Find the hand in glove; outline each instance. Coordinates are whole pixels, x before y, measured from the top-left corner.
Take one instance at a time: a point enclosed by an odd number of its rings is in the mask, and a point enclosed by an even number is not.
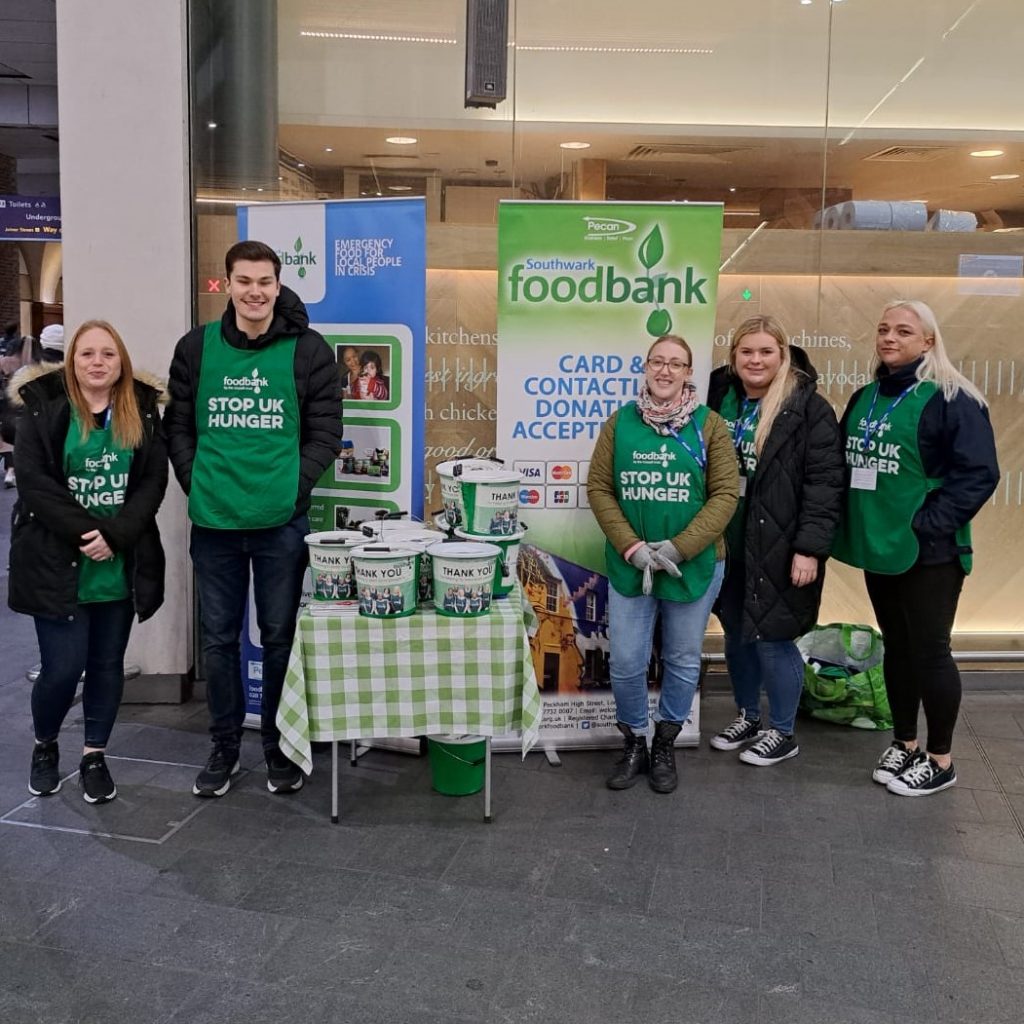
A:
[[[630,555],[628,560],[631,565],[643,573],[642,586],[642,592],[645,596],[651,594],[653,589],[653,574],[660,567],[655,564],[654,557],[655,553],[653,548],[647,544],[642,544]]]
[[[652,552],[652,562],[655,570],[661,569],[667,572],[671,576],[679,578],[682,574],[678,567],[683,558],[671,540],[664,540],[653,544],[649,546]]]

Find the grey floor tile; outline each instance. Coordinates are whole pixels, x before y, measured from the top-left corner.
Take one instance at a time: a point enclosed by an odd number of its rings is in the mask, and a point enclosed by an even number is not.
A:
[[[998,937],[988,912],[982,909],[949,902],[937,895],[930,899],[901,899],[896,904],[887,896],[874,897],[879,920],[879,933],[888,947],[899,949],[909,962],[925,965],[934,960],[954,959],[968,963],[984,964],[1001,962],[1002,958]]]
[[[745,1024],[757,1018],[757,996],[752,993],[727,993],[700,978],[667,981],[662,978],[642,975],[638,977],[632,1007],[632,1017],[648,1024],[677,1024],[684,1019],[689,1024]]]
[[[543,895],[553,898],[612,906],[629,911],[644,912],[648,906],[657,869],[650,860],[615,859],[603,854],[579,854],[568,852],[557,852],[553,858]]]
[[[493,889],[483,890],[469,888],[455,918],[447,928],[447,932],[456,937],[460,944],[507,955],[527,948],[541,936],[545,942],[562,942],[561,937],[569,931],[571,919],[578,905],[566,900]]]
[[[870,943],[878,940],[879,922],[869,890],[851,887],[837,887],[812,880],[805,882],[764,878],[761,932],[777,941],[796,940],[803,942],[838,941]]]
[[[897,851],[835,846],[832,851],[835,884],[838,889],[863,893],[896,893],[902,898],[916,898],[929,899],[942,892],[939,869],[935,861],[915,851]]]
[[[464,887],[430,879],[420,879],[403,876],[371,875],[350,904],[349,913],[354,916],[376,920],[400,920],[440,927],[449,927],[459,912],[466,896]]]
[[[730,874],[746,878],[758,873],[768,882],[777,880],[801,882],[808,885],[831,885],[833,877],[830,844],[807,836],[801,839],[767,833],[735,834],[728,846],[727,868]]]
[[[986,863],[961,859],[947,859],[938,862],[937,867],[947,898],[953,902],[1024,915],[1024,867]]]
[[[963,963],[952,957],[944,960],[932,960],[927,966],[927,972],[935,993],[939,1020],[964,1024],[976,1024],[983,1021],[987,1024],[1019,1024],[1024,998],[1024,972],[1001,964],[985,965],[974,963]]]
[[[878,1010],[839,1005],[833,1000],[818,1001],[802,998],[798,992],[768,992],[761,996],[759,1009],[756,1019],[759,1024],[845,1024],[894,1024],[907,1018],[903,1016],[896,1017]]]
[[[1014,716],[1001,711],[971,708],[964,716],[975,734],[979,737],[984,739],[995,738],[999,739],[1024,740],[1024,729]]]
[[[228,857],[218,851],[205,849],[185,849],[167,863],[144,889],[148,894],[190,899],[230,907],[238,904],[242,897],[261,879],[270,875],[276,863],[266,858],[246,857]]]
[[[464,830],[456,829],[449,832],[439,829],[428,829],[417,827],[382,826],[372,829],[354,830],[352,856],[345,862],[349,866],[361,870],[439,879],[451,865],[465,843],[470,842]]]
[[[355,870],[279,861],[265,874],[257,878],[236,904],[240,909],[307,919],[311,918],[328,921],[340,919],[357,895],[367,883],[368,873]]]
[[[538,843],[535,839],[507,834],[483,838],[467,837],[448,852],[449,862],[443,874],[444,881],[455,885],[489,889],[501,889],[538,895],[543,893],[560,858],[559,853]],[[556,892],[547,894],[565,898],[565,894]]]
[[[989,759],[994,762],[1024,766],[1024,737],[1011,739],[1002,739],[983,737],[979,737],[979,744]]]
[[[997,825],[970,823],[964,823],[957,826],[966,859],[1024,866],[1024,838],[1014,825]]]
[[[1024,967],[1024,916],[989,910],[988,914],[1005,962],[1008,966],[1020,969]]]
[[[686,923],[709,921],[756,930],[759,926],[762,894],[762,881],[760,877],[746,878],[732,875],[725,872],[700,869],[689,871],[660,867],[657,872],[647,912],[656,917],[673,917]]]

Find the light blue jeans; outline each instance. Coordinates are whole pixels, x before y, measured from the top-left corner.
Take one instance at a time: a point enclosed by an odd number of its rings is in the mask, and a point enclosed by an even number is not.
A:
[[[610,677],[616,704],[617,720],[637,732],[646,732],[649,718],[647,679],[655,625],[660,615],[663,676],[656,720],[682,724],[689,716],[700,673],[700,660],[706,627],[724,575],[724,561],[718,561],[707,591],[700,599],[688,603],[665,600],[652,596],[625,597],[609,586]]]

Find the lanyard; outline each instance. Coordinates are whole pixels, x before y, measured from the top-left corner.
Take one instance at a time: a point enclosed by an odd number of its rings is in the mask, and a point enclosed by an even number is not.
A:
[[[876,403],[880,393],[880,384],[876,384],[866,418],[864,433],[864,445],[863,450],[867,451],[873,436],[881,432],[890,415],[916,385],[916,381],[909,385],[893,400],[874,426],[873,419]]]
[[[688,423],[693,426],[695,432],[699,443],[699,452],[695,452],[686,440],[678,433],[673,431],[669,431],[675,439],[685,450],[697,464],[702,473],[707,465],[707,456],[706,445],[702,431],[698,429],[692,417]]]
[[[111,420],[112,410],[112,406],[109,404],[105,411],[103,427],[104,430],[109,429],[110,424]]]
[[[740,450],[745,433],[758,421],[760,408],[760,400],[745,398],[733,428],[733,443],[736,450]],[[752,410],[748,413],[748,407]]]

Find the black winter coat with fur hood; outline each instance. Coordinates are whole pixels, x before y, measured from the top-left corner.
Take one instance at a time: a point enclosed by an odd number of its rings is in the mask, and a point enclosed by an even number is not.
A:
[[[133,454],[123,507],[111,518],[95,517],[78,503],[69,491],[63,465],[63,449],[71,418],[71,407],[64,383],[63,364],[28,366],[13,377],[8,394],[19,413],[15,451],[18,498],[12,517],[8,603],[13,611],[47,618],[71,620],[76,615],[81,535],[98,528],[112,550],[126,554],[126,568],[134,606],[140,622],[154,614],[164,600],[165,559],[155,518],[168,484],[168,462],[159,421],[158,404],[164,400],[164,390],[155,378],[135,376],[134,385],[144,429],[143,441]]]
[[[827,400],[816,391],[816,372],[802,349],[791,347],[791,359],[799,385],[778,415],[758,459],[756,472],[746,492],[747,512],[743,559],[730,559],[729,574],[743,571],[743,641],[796,639],[816,623],[828,557],[839,522],[845,483],[845,463],[836,414]],[[712,372],[707,405],[718,412],[730,388],[741,389],[740,381],[727,366]],[[819,564],[815,583],[796,588],[790,580],[793,553],[817,557]],[[725,585],[734,588],[739,581],[733,576]]]

